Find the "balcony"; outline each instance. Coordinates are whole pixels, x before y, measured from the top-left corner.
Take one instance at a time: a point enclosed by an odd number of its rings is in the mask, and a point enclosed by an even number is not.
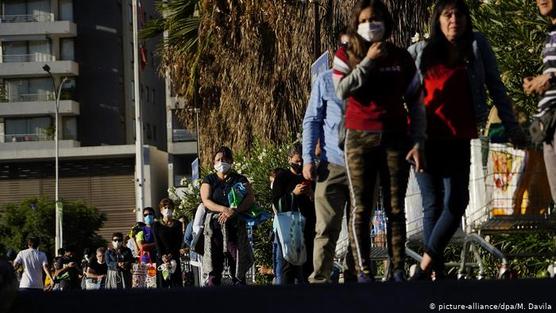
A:
[[[35,133],[27,134],[9,134],[4,136],[4,141],[2,141],[6,143],[11,142],[19,142],[40,141],[53,141],[52,135],[49,135],[45,132],[40,134]]]
[[[40,14],[24,15],[4,15],[0,16],[0,39],[7,39],[11,37],[18,36],[43,35],[62,37],[75,37],[77,34],[77,29],[76,24],[70,21],[55,21],[53,13],[38,13]]]
[[[23,94],[4,102],[0,102],[0,117],[40,116],[49,115],[55,115],[55,101],[53,95]],[[75,116],[80,114],[80,107],[78,102],[71,100],[61,100],[59,104],[59,113],[63,116]]]
[[[5,78],[16,77],[39,77],[47,75],[42,68],[45,63],[48,63],[51,69],[51,73],[54,75],[73,76],[77,76],[79,73],[78,63],[71,61],[53,61],[41,60],[46,55],[42,54],[36,54],[32,55],[19,55],[5,56],[10,60],[16,61],[12,62],[0,63],[0,76]],[[48,54],[46,58],[52,60],[52,58]]]
[[[36,53],[32,54],[9,55],[2,55],[2,63],[17,63],[38,62],[49,62],[54,61],[56,60],[55,56],[49,54],[41,53]]]

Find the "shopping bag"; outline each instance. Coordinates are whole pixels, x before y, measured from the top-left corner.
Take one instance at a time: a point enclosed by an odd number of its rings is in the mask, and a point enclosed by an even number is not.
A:
[[[280,212],[275,215],[273,223],[273,227],[276,233],[278,234],[284,259],[292,265],[303,265],[307,259],[307,255],[303,232],[305,224],[305,219],[299,211],[295,211],[291,212]]]

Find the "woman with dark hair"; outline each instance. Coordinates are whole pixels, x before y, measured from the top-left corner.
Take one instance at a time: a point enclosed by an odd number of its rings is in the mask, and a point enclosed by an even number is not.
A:
[[[203,179],[200,190],[202,202],[207,210],[204,229],[205,241],[203,259],[203,267],[208,276],[207,286],[216,286],[221,284],[222,274],[224,267],[224,259],[227,258],[234,284],[245,284],[245,275],[253,263],[253,255],[248,240],[245,222],[238,215],[249,210],[254,202],[254,196],[250,184],[245,176],[239,174],[232,170],[233,158],[232,151],[226,147],[222,147],[214,154],[213,161],[215,173],[210,174]],[[244,190],[243,199],[237,208],[229,199],[233,188],[235,192],[239,190]]]
[[[314,193],[312,183],[304,179],[301,172],[303,167],[301,145],[297,144],[290,150],[288,158],[290,169],[275,169],[271,175],[272,179],[272,202],[275,213],[294,211],[299,211],[305,219],[305,223],[303,232],[307,258],[305,264],[297,266],[289,263],[284,259],[281,247],[281,239],[276,231],[274,234],[275,238],[274,244],[276,284],[284,284],[307,283],[309,275],[313,272],[313,249],[315,236],[316,216],[314,202]]]
[[[160,272],[159,281],[161,287],[166,288],[171,288],[182,287],[180,256],[179,252],[183,237],[181,223],[173,218],[174,204],[171,199],[165,198],[159,202],[159,207],[162,217],[159,221],[155,222],[152,229],[156,245],[157,255],[157,265]]]
[[[469,9],[463,0],[441,0],[436,3],[431,20],[431,35],[428,41],[415,44],[409,48],[420,71],[425,93],[425,102],[427,118],[427,137],[425,158],[426,170],[416,174],[421,191],[424,215],[423,222],[425,252],[421,263],[415,272],[414,279],[430,279],[432,270],[437,278],[443,273],[443,251],[458,227],[469,201],[470,147],[470,140],[478,137],[478,131],[484,124],[489,110],[486,104],[486,86],[507,132],[514,143],[521,145],[526,141],[515,119],[504,86],[501,81],[494,54],[488,42],[482,34],[473,31]]]
[[[370,221],[375,202],[375,187],[378,175],[382,186],[385,210],[388,218],[388,229],[389,251],[392,261],[391,279],[398,281],[405,280],[404,263],[406,235],[404,201],[409,173],[409,163],[413,163],[417,171],[421,169],[421,150],[425,135],[424,107],[421,102],[421,87],[419,77],[414,62],[408,52],[387,41],[392,31],[393,21],[385,5],[379,0],[363,0],[358,2],[354,8],[349,31],[349,45],[340,48],[335,55],[333,69],[333,80],[338,97],[345,101],[345,121],[346,135],[344,147],[347,173],[351,197],[352,218],[349,224],[351,242],[360,282],[369,282],[374,280],[370,265]],[[408,116],[410,121],[408,128]]]

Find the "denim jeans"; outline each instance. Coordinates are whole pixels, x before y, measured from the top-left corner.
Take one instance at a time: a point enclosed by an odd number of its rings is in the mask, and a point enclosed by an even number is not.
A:
[[[275,277],[274,284],[278,285],[295,284],[295,283],[300,284],[305,283],[305,279],[303,273],[303,266],[296,266],[286,261],[283,257],[280,240],[276,232],[274,234],[273,253],[274,269]]]
[[[426,252],[433,258],[433,262],[438,266],[443,266],[443,251],[460,224],[469,200],[470,146],[470,140],[430,141],[426,143],[425,157],[426,167],[424,172],[417,173],[416,177],[420,188],[424,215],[423,220],[424,242]]]

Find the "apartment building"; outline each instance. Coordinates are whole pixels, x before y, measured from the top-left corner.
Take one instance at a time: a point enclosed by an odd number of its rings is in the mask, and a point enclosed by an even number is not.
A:
[[[145,206],[155,206],[174,178],[169,178],[168,171],[173,159],[167,152],[176,151],[182,159],[196,154],[195,137],[178,136],[174,143],[174,125],[168,118],[168,97],[165,80],[157,74],[159,61],[155,53],[156,38],[142,42],[140,60],[133,60],[131,0],[101,0],[89,1],[67,0],[0,0],[0,206],[32,196],[46,195],[54,199],[54,144],[56,103],[54,89],[65,78],[59,97],[60,195],[61,199],[83,199],[107,214],[108,220],[100,234],[107,237],[114,231],[123,231],[135,221],[135,110],[133,64],[137,61],[141,63],[140,80],[140,99],[143,121],[145,188]],[[141,1],[140,25],[154,16],[154,1]],[[178,175],[187,175],[190,169],[179,169]],[[51,76],[42,68],[49,65]]]

